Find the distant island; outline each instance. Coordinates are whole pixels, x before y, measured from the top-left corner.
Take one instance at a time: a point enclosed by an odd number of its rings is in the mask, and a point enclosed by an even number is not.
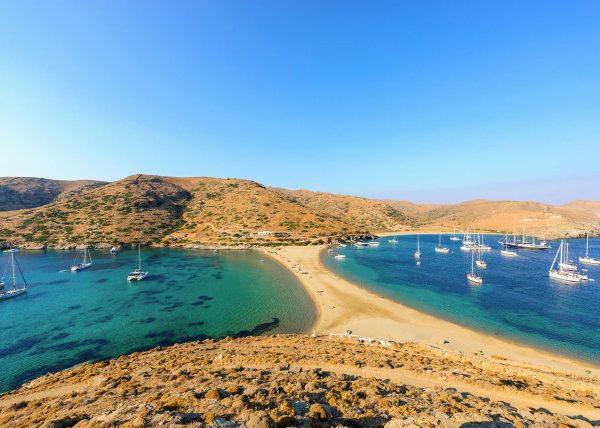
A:
[[[140,242],[144,245],[190,247],[240,247],[300,244],[318,244],[352,239],[383,232],[434,231],[462,231],[469,228],[484,232],[521,233],[523,228],[529,234],[548,239],[584,236],[587,231],[593,236],[600,233],[600,202],[576,201],[560,206],[531,202],[477,200],[447,205],[421,205],[404,201],[372,199],[304,190],[290,190],[265,186],[250,180],[199,177],[189,178],[167,177],[139,174],[110,183],[90,180],[66,181],[32,178],[0,177],[0,246],[14,245],[24,248],[70,248],[84,244],[99,247]]]

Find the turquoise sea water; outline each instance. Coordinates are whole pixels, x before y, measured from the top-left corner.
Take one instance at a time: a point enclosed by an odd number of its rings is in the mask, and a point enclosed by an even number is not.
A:
[[[24,295],[0,302],[1,327],[0,332],[0,391],[12,389],[41,374],[65,368],[88,360],[97,361],[155,346],[211,337],[284,332],[303,332],[309,329],[316,317],[315,309],[310,299],[296,279],[281,266],[255,251],[191,251],[168,249],[142,250],[143,268],[151,273],[147,279],[138,283],[127,283],[126,276],[136,265],[137,251],[123,251],[117,255],[111,255],[106,251],[92,251],[94,266],[87,270],[73,273],[69,271],[75,252],[20,252],[18,259],[30,287]],[[8,259],[7,255],[0,254],[3,269]]]
[[[344,277],[386,296],[416,308],[460,324],[520,342],[600,364],[600,267],[581,265],[594,280],[574,285],[551,280],[547,273],[559,244],[551,241],[551,250],[519,250],[519,257],[511,258],[500,255],[499,236],[486,236],[484,241],[494,249],[483,255],[489,266],[480,273],[484,280],[482,287],[471,285],[466,278],[471,266],[471,254],[460,250],[460,241],[451,241],[445,236],[445,243],[451,250],[451,254],[438,254],[433,250],[438,241],[438,235],[421,235],[421,265],[417,266],[413,256],[416,245],[416,236],[399,236],[397,244],[388,243],[388,238],[381,238],[379,247],[350,247],[322,254],[322,260],[327,267]],[[585,239],[569,240],[571,257],[574,261],[585,252]],[[600,257],[600,239],[590,240],[590,256]],[[338,252],[348,256],[343,260],[333,259]]]

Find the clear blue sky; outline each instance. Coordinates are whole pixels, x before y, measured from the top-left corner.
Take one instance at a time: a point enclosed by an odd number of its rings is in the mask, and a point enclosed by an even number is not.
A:
[[[381,197],[405,198],[417,201],[445,202],[476,198],[535,199],[559,203],[576,198],[600,199],[600,3],[596,1],[326,1],[0,1],[0,175],[114,180],[138,172],[165,175],[235,177],[248,178],[270,185]]]

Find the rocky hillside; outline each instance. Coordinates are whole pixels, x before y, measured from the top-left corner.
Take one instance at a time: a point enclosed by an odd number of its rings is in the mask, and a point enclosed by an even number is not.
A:
[[[0,213],[0,240],[31,247],[41,246],[64,247],[81,244],[85,242],[97,245],[127,244],[137,242],[171,245],[242,245],[299,242],[309,242],[333,235],[365,234],[365,230],[346,223],[326,212],[316,210],[280,193],[248,180],[203,178],[179,178],[137,175],[68,197],[61,198],[47,205],[34,209]]]
[[[137,353],[106,362],[85,364],[69,370],[44,376],[0,397],[0,425],[7,427],[39,426],[48,427],[150,427],[157,426],[180,427],[194,426],[235,427],[344,426],[349,427],[469,427],[473,426],[506,427],[590,427],[589,421],[599,418],[600,384],[597,378],[553,373],[542,368],[517,367],[499,359],[454,354],[434,348],[408,343],[389,346],[359,344],[349,340],[314,339],[302,336],[276,337],[253,337],[189,343]]]
[[[108,184],[97,182],[62,182],[40,179],[5,179],[11,183],[0,202],[4,206],[18,206],[26,201],[30,204],[44,204],[38,207],[13,211],[0,211],[0,245],[13,241],[24,247],[61,247],[77,245],[86,242],[97,245],[127,244],[140,241],[160,245],[199,246],[240,246],[322,242],[334,238],[348,238],[386,231],[407,231],[412,230],[445,231],[473,229],[506,233],[519,232],[524,225],[527,233],[547,238],[583,236],[587,232],[600,235],[600,202],[578,201],[562,206],[552,206],[534,202],[490,201],[481,200],[449,205],[419,205],[404,201],[378,200],[302,190],[290,190],[266,187],[253,181],[239,179],[183,178],[136,175]]]
[[[362,229],[373,231],[408,230],[417,227],[420,222],[416,216],[407,214],[409,204],[398,201],[382,201],[350,196],[303,190],[288,190],[278,188],[274,190],[306,206],[321,212],[325,212],[330,214],[346,224],[352,224]]]
[[[312,241],[318,238],[334,235],[342,235],[366,232],[366,229],[354,224],[348,224],[327,211],[315,209],[311,207],[253,181],[237,179],[191,178],[166,178],[171,182],[188,190],[192,196],[183,214],[183,227],[171,235],[177,242],[203,244],[223,244],[279,243],[305,241]],[[270,231],[274,234],[263,234]]]
[[[475,200],[458,204],[437,206],[426,211],[421,218],[423,228],[452,231],[455,226],[464,231],[467,228],[504,233],[522,232],[523,226],[527,233],[546,238],[555,238],[584,236],[586,232],[596,235],[600,235],[600,220],[598,203],[592,202],[581,202],[558,206],[547,205],[535,202],[499,201]]]
[[[67,246],[88,243],[103,244],[141,242],[148,243],[157,241],[181,225],[181,216],[191,196],[189,192],[159,177],[151,176],[133,176],[110,184],[58,200],[38,208],[13,212],[0,213],[0,240],[17,242],[22,244],[33,245]]]
[[[7,211],[38,207],[44,205],[48,204],[58,199],[65,199],[101,186],[108,183],[99,181],[89,180],[65,181],[40,178],[18,177],[0,177],[0,211]]]

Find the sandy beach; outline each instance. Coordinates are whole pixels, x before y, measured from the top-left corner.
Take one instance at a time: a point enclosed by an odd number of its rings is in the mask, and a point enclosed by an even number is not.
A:
[[[588,363],[519,344],[461,326],[414,309],[379,295],[356,284],[350,282],[330,271],[320,262],[320,254],[324,247],[310,246],[297,247],[291,246],[275,250],[269,249],[262,250],[286,267],[299,279],[315,302],[318,313],[318,317],[314,329],[320,335],[333,333],[338,334],[350,330],[357,335],[401,342],[415,342],[449,351],[460,353],[464,356],[516,366],[556,371],[584,376],[600,376],[600,368]]]

